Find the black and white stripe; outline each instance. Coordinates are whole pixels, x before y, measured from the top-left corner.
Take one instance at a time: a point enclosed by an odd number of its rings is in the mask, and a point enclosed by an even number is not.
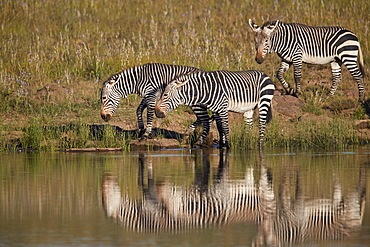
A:
[[[344,64],[352,75],[358,84],[359,96],[360,101],[364,101],[364,86],[363,81],[364,75],[363,58],[360,44],[356,35],[350,31],[343,28],[334,26],[326,27],[313,27],[295,23],[285,23],[278,21],[269,21],[265,23],[260,27],[251,20],[249,20],[250,27],[256,32],[255,39],[257,55],[256,56],[256,61],[261,64],[268,53],[276,52],[282,60],[277,76],[279,80],[288,93],[298,96],[301,90],[300,86],[302,63],[315,64],[325,64],[330,63],[333,77],[333,81],[329,95],[334,94],[341,80],[341,65]],[[289,69],[292,64],[294,68],[294,75],[296,86],[296,91],[290,89],[288,84],[283,77],[284,72]]]
[[[179,75],[202,71],[193,67],[155,63],[150,63],[123,70],[119,73],[113,75],[104,82],[101,93],[101,116],[105,121],[109,121],[117,108],[121,98],[124,98],[131,94],[137,94],[142,98],[143,98],[136,111],[141,138],[139,140],[144,140],[151,134],[155,103],[160,97],[167,84]],[[194,106],[193,110],[197,117],[197,120],[191,125],[186,133],[188,133],[195,129],[196,125],[204,124],[204,133],[199,137],[198,141],[200,144],[204,140],[210,129],[211,121],[207,113],[207,109],[201,106]],[[147,125],[144,133],[144,123],[142,114],[145,108],[147,108]]]
[[[270,116],[271,101],[273,97],[275,87],[269,77],[260,71],[252,70],[248,71],[225,71],[199,72],[180,76],[168,85],[165,90],[161,99],[157,104],[156,108],[156,116],[163,117],[171,111],[181,105],[201,105],[212,111],[216,120],[217,126],[220,136],[220,147],[229,147],[228,111],[243,113],[247,123],[252,124],[253,111],[256,107],[259,109],[260,123],[260,142],[262,145],[266,122]]]

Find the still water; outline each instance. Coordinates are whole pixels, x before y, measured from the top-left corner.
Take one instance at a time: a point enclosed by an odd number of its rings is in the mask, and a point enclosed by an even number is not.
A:
[[[318,152],[287,152],[276,150],[265,150],[263,154],[255,151],[232,151],[228,153],[216,149],[147,151],[143,152],[81,153],[0,153],[0,246],[200,246],[370,246],[370,198],[368,194],[370,187],[370,146],[346,151]]]

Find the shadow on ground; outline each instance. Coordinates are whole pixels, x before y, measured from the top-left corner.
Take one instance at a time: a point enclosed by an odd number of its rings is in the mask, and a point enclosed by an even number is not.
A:
[[[120,126],[104,125],[89,125],[92,136],[100,140],[104,134],[105,131],[107,131],[107,128],[113,128],[117,133],[121,133],[132,139],[137,139],[138,137],[139,130],[138,129],[134,130],[125,130],[119,127]],[[149,139],[156,138],[174,139],[179,140],[183,139],[184,135],[175,131],[166,130],[166,129],[157,128],[153,128],[151,136]]]

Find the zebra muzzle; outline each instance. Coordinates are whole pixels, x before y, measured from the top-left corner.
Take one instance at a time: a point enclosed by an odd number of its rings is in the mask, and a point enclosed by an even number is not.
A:
[[[258,64],[262,64],[264,62],[265,58],[262,56],[256,56],[255,59]]]
[[[165,117],[165,113],[158,107],[156,105],[155,109],[155,113],[158,118],[164,118]]]
[[[112,115],[108,113],[108,114],[103,111],[101,111],[101,117],[104,121],[108,122],[112,117]]]

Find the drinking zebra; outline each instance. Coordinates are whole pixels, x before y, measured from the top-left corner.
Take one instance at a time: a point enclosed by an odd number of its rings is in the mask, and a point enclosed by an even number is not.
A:
[[[300,82],[301,78],[302,62],[310,64],[325,64],[330,63],[332,72],[333,80],[329,95],[333,96],[341,80],[341,65],[344,64],[352,75],[358,84],[359,96],[360,101],[364,101],[364,84],[363,86],[364,71],[363,58],[361,48],[356,35],[350,31],[340,27],[313,27],[295,23],[284,23],[280,21],[269,21],[265,23],[260,27],[254,23],[250,18],[249,23],[252,30],[256,32],[255,36],[256,52],[256,62],[262,63],[268,53],[276,52],[282,60],[277,75],[279,80],[288,93],[297,96],[301,93]],[[283,75],[292,64],[294,68],[294,77],[296,85],[296,90],[289,88],[289,84],[284,79]],[[359,66],[356,65],[358,60]]]
[[[250,125],[252,124],[253,111],[257,106],[259,110],[260,130],[260,144],[262,144],[264,134],[265,126],[271,115],[271,102],[275,88],[270,78],[262,72],[254,70],[248,71],[225,71],[199,72],[180,76],[168,84],[161,99],[156,105],[155,110],[157,117],[164,117],[171,111],[181,105],[201,105],[212,111],[215,117],[220,139],[219,146],[229,148],[230,146],[229,140],[228,111],[243,113],[246,123]]]
[[[140,140],[146,140],[152,131],[152,125],[154,114],[154,109],[156,100],[159,99],[164,89],[171,80],[182,74],[188,74],[202,70],[193,67],[155,63],[149,63],[123,70],[119,73],[113,75],[104,82],[101,93],[101,116],[105,121],[109,121],[117,108],[121,98],[124,98],[131,94],[137,94],[142,98],[143,98],[136,111],[140,133],[139,134]],[[196,143],[202,143],[209,131],[211,125],[211,121],[207,113],[207,109],[200,105],[194,105],[193,110],[197,117],[197,120],[191,125],[186,133],[188,133],[195,129],[196,125],[204,124],[204,130]],[[147,108],[147,124],[145,132],[142,114],[145,108]]]

